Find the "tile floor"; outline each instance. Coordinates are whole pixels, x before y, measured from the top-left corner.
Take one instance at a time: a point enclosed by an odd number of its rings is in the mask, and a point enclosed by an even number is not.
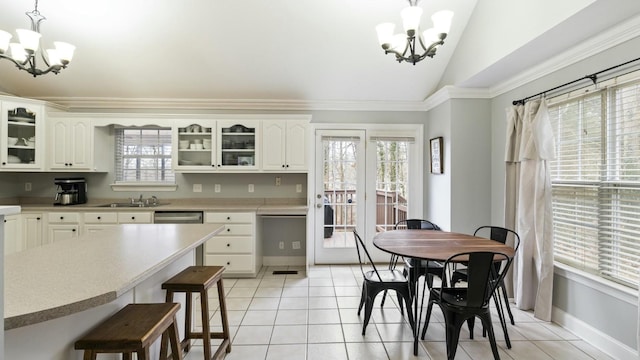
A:
[[[315,266],[305,275],[304,268],[286,267],[271,268],[265,267],[255,279],[225,279],[224,282],[232,342],[232,351],[224,360],[316,360],[320,359],[335,360],[347,359],[356,360],[446,359],[445,337],[442,314],[436,306],[425,340],[420,342],[418,357],[413,356],[411,329],[396,307],[396,299],[386,302],[384,308],[379,307],[380,294],[365,336],[361,335],[363,315],[357,316],[362,275],[358,266]],[[571,360],[613,359],[557,325],[536,320],[531,313],[513,308],[516,326],[508,327],[513,348],[507,349],[496,316],[494,323],[501,359]],[[463,327],[456,356],[457,360],[481,360],[492,359],[491,349],[487,339],[481,336],[481,326],[476,325],[474,340],[470,340],[468,331]],[[209,291],[212,324],[220,324],[216,291]],[[196,343],[184,360],[203,359],[201,343]],[[273,270],[298,269],[297,275],[273,275]],[[220,331],[219,327],[212,326],[213,331]]]

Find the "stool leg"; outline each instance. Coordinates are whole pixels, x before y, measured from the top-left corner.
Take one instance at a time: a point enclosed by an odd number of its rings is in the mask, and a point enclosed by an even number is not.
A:
[[[160,355],[160,359],[167,359],[168,342],[169,340],[167,337],[166,333],[163,333],[161,338]],[[171,290],[167,290],[166,295],[166,302],[173,302],[173,291]]]
[[[84,353],[83,360],[96,360],[97,355],[98,354],[91,350],[85,350]]]
[[[204,358],[207,360],[211,359],[211,340],[209,316],[207,289],[200,291],[201,305],[202,329],[202,338],[204,350]]]
[[[221,277],[217,283],[220,310],[222,326],[223,330],[223,341],[228,340],[228,344],[226,350],[227,354],[231,352],[231,347],[229,327],[228,323],[227,312],[224,293],[223,280]]]
[[[138,350],[137,353],[137,359],[140,360],[151,360],[150,358],[150,354],[148,346]]]
[[[187,352],[190,350],[191,340],[193,338],[192,317],[193,312],[192,311],[192,293],[188,291],[186,293],[185,322],[185,336],[183,341],[182,346],[185,352]]]
[[[183,360],[181,349],[179,336],[177,326],[177,320],[175,316],[173,318],[173,323],[169,326],[165,332],[165,334],[169,337],[169,341],[171,345],[172,357],[173,360]],[[161,358],[162,359],[166,359],[166,356]]]

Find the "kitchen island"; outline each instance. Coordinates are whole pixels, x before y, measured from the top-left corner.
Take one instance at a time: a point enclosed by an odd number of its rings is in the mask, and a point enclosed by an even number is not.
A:
[[[5,334],[5,359],[82,359],[81,352],[73,350],[73,344],[78,337],[129,303],[164,302],[164,293],[159,285],[164,281],[195,262],[195,248],[219,233],[225,227],[209,224],[121,225],[102,232],[87,234],[76,239],[69,239],[5,256],[4,322]]]

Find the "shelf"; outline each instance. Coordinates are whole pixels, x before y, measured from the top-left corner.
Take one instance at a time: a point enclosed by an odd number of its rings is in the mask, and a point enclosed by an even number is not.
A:
[[[15,145],[13,146],[9,146],[6,148],[11,149],[22,149],[31,150],[35,150],[35,147],[31,146],[32,147],[28,146]]]
[[[13,121],[10,120],[6,122],[8,125],[17,126],[21,126],[34,127],[36,126],[35,122],[14,121]]]
[[[211,149],[179,149],[180,152],[198,152],[198,153],[202,152],[206,152],[211,153]]]
[[[179,133],[179,136],[210,136],[213,134],[210,132],[183,132]]]
[[[222,152],[230,152],[247,153],[254,153],[255,151],[255,149],[222,149]]]

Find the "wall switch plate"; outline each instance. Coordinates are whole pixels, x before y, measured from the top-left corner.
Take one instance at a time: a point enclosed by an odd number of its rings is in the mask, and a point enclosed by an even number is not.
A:
[[[220,193],[221,191],[221,185],[219,184],[215,184],[214,186],[214,190],[216,193]]]
[[[301,245],[300,241],[293,241],[292,244],[292,248],[295,249],[300,249]]]
[[[32,183],[28,182],[25,182],[25,191],[31,191],[32,189]]]
[[[202,192],[202,184],[193,184],[193,192]]]
[[[280,241],[279,244],[279,249],[282,250],[284,249],[284,241]]]
[[[249,193],[253,193],[254,191],[254,184],[249,184],[248,187],[248,191]]]
[[[281,178],[280,176],[276,176],[275,179],[275,186],[280,186],[281,184]]]
[[[297,193],[301,193],[302,191],[302,184],[296,184],[296,191]]]

